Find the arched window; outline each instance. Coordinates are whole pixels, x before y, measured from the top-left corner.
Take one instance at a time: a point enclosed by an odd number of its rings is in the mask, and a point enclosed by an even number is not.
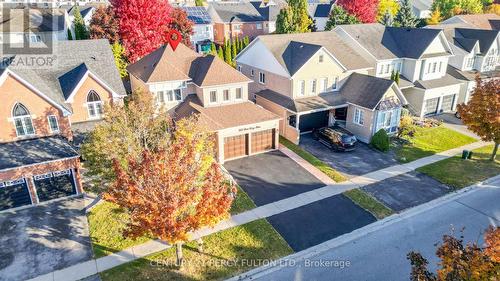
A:
[[[12,114],[14,122],[16,128],[16,132],[17,136],[21,136],[34,135],[34,129],[30,113],[29,112],[25,106],[19,103],[18,103],[14,106]]]
[[[95,91],[91,90],[88,94],[87,99],[87,105],[89,117],[93,119],[97,119],[101,118],[103,111],[102,101],[101,101],[100,97]]]

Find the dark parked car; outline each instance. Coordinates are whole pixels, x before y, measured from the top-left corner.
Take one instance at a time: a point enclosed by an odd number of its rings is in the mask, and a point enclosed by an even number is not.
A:
[[[351,151],[355,149],[355,145],[357,141],[356,137],[351,133],[345,129],[337,126],[332,127],[326,127],[318,129],[313,130],[312,135],[313,133],[313,139],[317,140],[326,146],[336,151]]]

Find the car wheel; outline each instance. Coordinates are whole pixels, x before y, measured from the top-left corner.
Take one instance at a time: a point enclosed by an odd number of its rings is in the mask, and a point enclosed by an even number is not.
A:
[[[454,114],[456,118],[461,119],[460,114],[458,111]]]

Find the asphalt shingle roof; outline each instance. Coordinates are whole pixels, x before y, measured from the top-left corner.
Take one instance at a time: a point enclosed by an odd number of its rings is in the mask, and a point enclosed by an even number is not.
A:
[[[347,79],[340,91],[340,94],[345,98],[347,102],[370,109],[374,109],[388,90],[393,86],[394,81],[387,79],[356,73],[352,73]]]
[[[451,75],[447,73],[446,75],[441,78],[437,79],[427,80],[418,80],[414,82],[414,83],[417,88],[426,89],[430,89],[443,87],[463,83],[460,81],[456,79],[458,78],[456,78]]]
[[[0,25],[2,32],[44,32],[65,31],[65,13],[67,12],[63,9],[36,9],[31,8],[27,9],[2,9],[2,13],[0,15]],[[30,18],[29,27],[24,21],[24,17],[25,13],[29,13],[29,20]]]
[[[261,91],[255,94],[281,106],[291,111],[296,113],[305,112],[313,110],[322,109],[337,106],[346,105],[347,102],[344,96],[334,92],[327,93],[323,93],[316,96],[308,97],[295,100],[283,95],[268,89]]]
[[[60,137],[47,137],[45,138],[41,138],[5,143],[0,144],[0,170],[13,168],[50,161],[78,156],[79,155],[67,141]]]
[[[268,4],[263,4],[263,1],[252,1],[250,2],[255,8],[263,18],[264,20],[269,21],[276,21],[278,15],[281,9],[286,7],[287,6],[287,2],[282,0],[273,0],[266,3]]]
[[[66,103],[66,99],[69,89],[74,89],[80,80],[72,80],[83,75],[82,71],[86,68],[95,75],[115,92],[119,95],[126,95],[124,87],[119,75],[108,40],[104,39],[97,40],[85,40],[57,41],[53,42],[53,48],[54,61],[52,65],[48,67],[34,68],[28,68],[21,64],[12,64],[7,66],[8,69],[25,80],[56,103],[71,112],[71,108]],[[15,56],[14,59],[20,59],[24,56]]]
[[[212,16],[214,12],[216,17],[212,17],[214,21],[220,21],[226,23],[233,22],[231,23],[241,22],[239,23],[250,22],[255,22],[266,21],[257,10],[250,2],[246,1],[240,1],[236,2],[210,2],[208,10]]]
[[[456,32],[460,35],[465,38],[472,39],[479,41],[480,51],[481,53],[485,54],[490,48],[498,36],[500,32],[499,30],[488,30],[474,29],[460,28],[456,28]]]
[[[287,68],[290,75],[294,75],[310,58],[322,48],[320,45],[311,44],[294,41],[291,41],[285,50],[282,55],[283,60]]]

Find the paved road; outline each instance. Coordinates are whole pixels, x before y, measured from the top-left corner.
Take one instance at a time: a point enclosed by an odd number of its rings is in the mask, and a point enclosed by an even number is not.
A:
[[[390,225],[334,248],[314,257],[298,262],[295,266],[283,267],[278,270],[257,278],[259,280],[394,280],[409,280],[410,267],[405,255],[412,250],[419,250],[430,262],[430,268],[434,270],[437,261],[434,244],[440,242],[443,234],[449,233],[451,228],[460,229],[465,226],[464,234],[466,241],[476,241],[482,238],[483,230],[490,224],[498,226],[500,222],[500,178],[487,187],[483,187],[464,196],[440,205],[416,215]],[[335,261],[344,262],[344,269],[337,263],[337,267],[320,265],[306,267],[306,260],[310,265],[322,261]],[[347,261],[351,264],[345,267]]]

